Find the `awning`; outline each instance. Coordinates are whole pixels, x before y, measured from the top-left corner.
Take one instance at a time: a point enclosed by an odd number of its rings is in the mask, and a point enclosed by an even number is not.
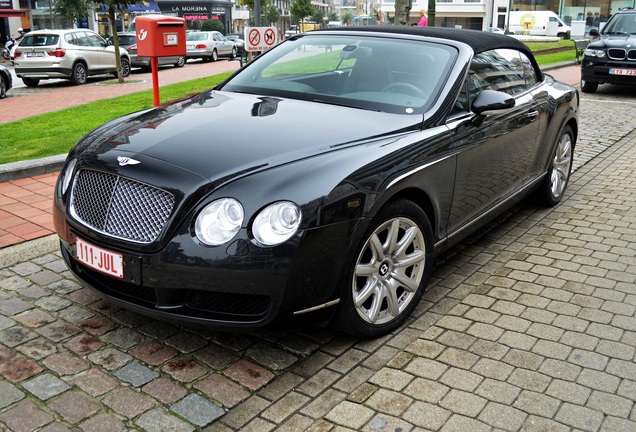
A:
[[[0,18],[18,17],[22,16],[23,12],[19,10],[11,9],[0,9]]]

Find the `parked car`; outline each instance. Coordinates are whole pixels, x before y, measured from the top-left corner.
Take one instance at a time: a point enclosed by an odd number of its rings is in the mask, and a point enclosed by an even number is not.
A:
[[[39,30],[25,34],[15,52],[15,74],[21,78],[25,85],[32,87],[37,86],[40,81],[53,78],[69,79],[72,84],[77,85],[86,84],[88,76],[110,73],[117,75],[117,65],[114,47],[108,44],[106,40],[91,30],[78,28],[63,30]],[[127,77],[130,72],[131,65],[129,53],[124,49],[120,48],[122,76]]]
[[[600,32],[596,29],[590,30],[590,36],[596,38],[587,47],[584,52],[581,64],[581,91],[589,93],[596,92],[599,84],[608,83],[613,84],[636,85],[636,9],[629,8],[620,10],[611,16]]]
[[[130,57],[131,67],[137,67],[146,70],[151,70],[151,57],[142,57],[137,55],[137,45],[136,34],[133,32],[117,32],[119,47],[126,49]],[[158,66],[172,65],[175,67],[179,68],[184,66],[186,61],[184,56],[173,56],[169,57],[158,57],[157,60]],[[111,39],[108,43],[112,43]]]
[[[240,33],[231,33],[226,35],[226,38],[234,42],[237,49],[237,54],[240,54],[244,49],[244,35]]]
[[[501,34],[505,34],[505,32],[503,29],[495,27],[490,27],[486,29],[487,32]]]
[[[292,25],[284,32],[285,38],[288,38],[297,34],[301,32],[300,27],[299,25]]]
[[[220,57],[227,57],[234,58],[238,52],[234,42],[228,39],[217,31],[203,31],[199,32],[191,32],[186,34],[186,59],[202,58],[205,61],[215,61]]]
[[[9,69],[4,66],[0,65],[0,99],[6,97],[8,90],[12,88],[12,76]]]
[[[101,126],[81,139],[68,155],[55,189],[53,217],[63,258],[78,280],[112,303],[165,320],[224,329],[245,329],[278,325],[292,319],[327,320],[356,337],[374,337],[391,332],[403,323],[418,303],[429,282],[434,257],[532,193],[535,199],[551,207],[563,199],[569,179],[578,128],[579,95],[576,89],[543,74],[527,46],[514,38],[478,31],[433,27],[364,26],[316,30],[286,40],[260,55],[214,89],[169,104],[125,116]]]

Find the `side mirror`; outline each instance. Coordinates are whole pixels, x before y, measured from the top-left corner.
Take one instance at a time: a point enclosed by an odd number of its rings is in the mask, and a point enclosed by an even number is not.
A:
[[[472,105],[471,110],[478,115],[487,115],[494,114],[500,111],[509,109],[515,107],[515,98],[506,93],[492,90],[484,90],[476,97]]]
[[[590,28],[589,35],[594,38],[599,37],[600,34],[598,29],[596,28],[592,28],[591,30]]]

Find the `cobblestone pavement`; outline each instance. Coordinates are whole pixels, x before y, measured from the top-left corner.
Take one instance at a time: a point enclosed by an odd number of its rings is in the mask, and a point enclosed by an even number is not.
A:
[[[322,328],[306,328],[285,332],[232,335],[174,327],[106,304],[74,281],[59,256],[54,235],[0,250],[0,428],[12,431],[118,431],[333,430],[401,431],[420,430],[469,431],[491,430],[526,431],[541,430],[636,431],[636,229],[634,211],[636,203],[636,90],[603,86],[597,95],[582,94],[581,128],[574,172],[565,202],[551,210],[525,204],[439,258],[430,288],[406,326],[390,336],[362,342]]]

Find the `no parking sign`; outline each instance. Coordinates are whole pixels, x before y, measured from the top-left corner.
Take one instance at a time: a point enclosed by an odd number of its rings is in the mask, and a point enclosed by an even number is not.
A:
[[[247,27],[245,30],[245,47],[246,51],[254,51],[258,52],[267,51],[277,43],[277,33],[275,27]]]

